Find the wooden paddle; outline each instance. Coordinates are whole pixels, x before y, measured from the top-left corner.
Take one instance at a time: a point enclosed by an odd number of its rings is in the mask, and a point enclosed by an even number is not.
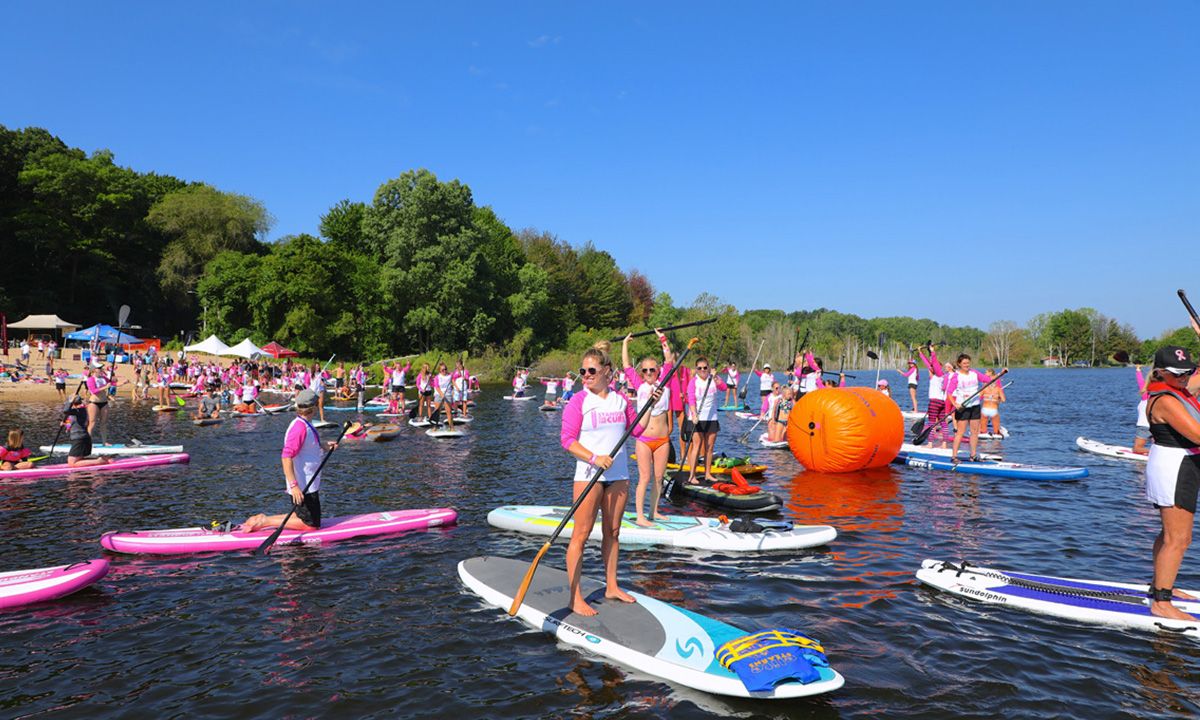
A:
[[[604,473],[604,468],[598,468],[584,489],[564,516],[550,537],[538,552],[528,569],[516,594],[513,603],[508,612],[509,616],[515,616],[519,609],[528,590],[540,561],[570,520],[586,496]],[[639,411],[634,420],[611,451],[610,455],[615,455],[620,452],[624,445],[645,414],[650,410],[655,402],[648,402]],[[659,381],[659,387],[666,387],[693,347],[700,341],[693,336],[686,348],[666,376]]]
[[[981,394],[985,389],[999,380],[1008,373],[1008,369],[1004,369],[988,382],[983,385],[974,393],[959,404],[959,407],[963,407],[973,399]],[[923,445],[931,432],[939,423],[926,426],[913,440],[913,445]],[[928,411],[926,416],[928,418]]]
[[[266,554],[284,530],[287,523],[300,505],[293,504],[292,508],[285,516],[279,527],[252,553],[256,555]],[[302,493],[307,494],[308,489],[319,475],[336,446],[351,427],[359,423],[343,423],[342,429],[334,445],[325,454],[313,475],[307,481]]]

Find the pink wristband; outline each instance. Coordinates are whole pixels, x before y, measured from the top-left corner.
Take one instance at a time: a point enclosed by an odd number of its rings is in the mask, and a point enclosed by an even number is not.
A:
[[[588,461],[589,465],[594,465],[595,463],[596,457],[597,457],[595,453],[593,453]]]

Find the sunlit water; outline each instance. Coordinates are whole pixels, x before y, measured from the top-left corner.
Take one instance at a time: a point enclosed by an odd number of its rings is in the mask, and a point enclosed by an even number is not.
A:
[[[664,684],[557,644],[464,591],[455,572],[458,560],[483,553],[531,558],[543,540],[490,529],[485,514],[502,503],[564,504],[572,464],[558,445],[560,415],[500,400],[499,386],[483,393],[467,439],[439,443],[412,429],[390,444],[345,444],[330,461],[322,494],[326,516],[411,507],[453,506],[460,513],[458,527],[309,548],[280,548],[267,557],[234,554],[163,558],[113,557],[113,572],[93,588],[59,601],[0,613],[0,702],[4,716],[397,717],[800,717],[1139,717],[1196,713],[1200,651],[1194,640],[1086,626],[959,600],[918,586],[912,575],[924,558],[958,559],[1047,574],[1146,582],[1156,517],[1143,498],[1140,466],[1083,454],[1073,447],[1076,435],[1129,443],[1137,399],[1131,370],[1016,370],[1003,416],[1013,435],[1002,447],[1009,460],[1089,467],[1090,478],[1064,483],[975,478],[898,467],[845,475],[803,473],[788,452],[741,447],[734,440],[750,423],[723,416],[719,449],[769,464],[766,488],[786,498],[785,517],[836,526],[841,534],[831,546],[806,552],[740,555],[658,550],[623,551],[621,573],[627,586],[744,628],[799,625],[823,640],[832,663],[848,681],[833,695],[781,703],[725,700]],[[287,417],[248,418],[207,429],[121,401],[113,417],[112,438],[184,444],[192,463],[131,473],[0,485],[1,570],[38,567],[101,556],[97,538],[105,530],[188,526],[284,508],[279,450]],[[48,442],[55,408],[7,405],[0,424],[25,427],[33,445]],[[1179,585],[1197,587],[1195,565],[1185,564]],[[591,549],[584,570],[599,577],[599,558]],[[561,544],[542,562],[562,567]]]

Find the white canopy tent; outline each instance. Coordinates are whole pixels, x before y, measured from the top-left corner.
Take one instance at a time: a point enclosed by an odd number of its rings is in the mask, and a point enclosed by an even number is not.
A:
[[[184,347],[185,352],[192,352],[203,353],[217,356],[230,354],[230,348],[218,338],[214,335],[210,335],[209,337],[199,343]]]
[[[258,347],[257,347],[248,337],[228,350],[226,354],[233,355],[249,359],[253,359],[265,353]]]
[[[8,324],[8,329],[47,330],[55,330],[74,331],[81,327],[80,325],[68,322],[60,318],[56,315],[30,315],[18,322]]]

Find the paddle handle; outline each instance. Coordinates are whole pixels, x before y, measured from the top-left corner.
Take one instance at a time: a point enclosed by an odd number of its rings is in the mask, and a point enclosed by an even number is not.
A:
[[[283,532],[288,521],[300,505],[293,504],[292,508],[285,516],[279,527],[252,553],[256,555],[265,554]],[[308,489],[320,474],[335,448],[330,448],[325,454],[314,473],[308,480],[303,490],[303,494],[307,494]],[[351,424],[348,422],[343,424],[341,431],[335,443],[340,442]]]
[[[656,330],[643,331],[629,334],[629,337],[635,338],[653,335],[660,331],[664,332],[703,325],[715,322],[718,319],[714,317],[708,319],[686,323],[660,328]],[[626,336],[615,337],[610,339],[611,342],[618,342],[624,340]]]
[[[548,540],[532,562],[515,596],[509,611],[509,616],[515,616],[525,596],[541,558],[561,533],[590,491],[604,473],[605,468],[598,468],[562,519]],[[620,451],[645,414],[650,410],[654,403],[648,401],[638,412],[633,422],[626,430],[609,455],[614,456]],[[698,338],[692,338],[684,351],[666,375],[659,383],[659,387],[666,387],[672,377],[683,364],[686,357],[698,342]]]

